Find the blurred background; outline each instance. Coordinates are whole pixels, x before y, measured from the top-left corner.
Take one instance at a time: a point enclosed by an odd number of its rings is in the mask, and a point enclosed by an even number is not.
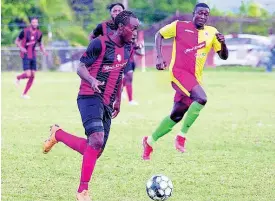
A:
[[[78,62],[80,56],[89,42],[88,37],[89,33],[95,28],[97,24],[110,18],[109,12],[106,8],[110,3],[117,2],[123,3],[127,9],[131,10],[137,15],[141,22],[141,28],[139,34],[139,41],[145,45],[141,55],[136,55],[135,59],[138,67],[142,67],[143,70],[154,66],[155,57],[154,42],[154,35],[163,26],[177,19],[182,20],[192,20],[192,11],[196,3],[201,2],[208,3],[211,9],[211,16],[208,24],[216,27],[219,31],[225,35],[230,53],[229,59],[225,61],[220,60],[212,51],[209,55],[206,66],[210,67],[221,66],[241,66],[264,67],[270,62],[271,54],[271,36],[275,28],[275,4],[270,0],[243,1],[235,0],[226,1],[214,0],[203,1],[191,0],[124,0],[120,1],[102,0],[2,0],[1,7],[1,53],[2,71],[14,71],[21,70],[21,60],[19,56],[19,51],[14,42],[20,31],[29,24],[29,17],[36,16],[39,20],[40,28],[44,34],[43,39],[45,46],[49,53],[49,57],[44,57],[38,52],[38,68],[43,70],[74,71]],[[168,62],[171,56],[171,41],[167,40],[162,51]]]

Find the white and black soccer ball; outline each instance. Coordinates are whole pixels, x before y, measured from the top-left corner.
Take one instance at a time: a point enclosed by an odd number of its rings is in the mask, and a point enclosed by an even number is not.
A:
[[[153,200],[159,200],[163,201],[166,200],[172,195],[173,187],[172,181],[166,176],[162,175],[154,175],[147,181],[146,188],[147,193],[149,197]]]

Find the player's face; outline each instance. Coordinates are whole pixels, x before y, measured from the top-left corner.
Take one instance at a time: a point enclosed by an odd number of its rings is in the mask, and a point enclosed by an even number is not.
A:
[[[115,18],[119,13],[123,11],[123,8],[119,5],[117,5],[113,7],[110,12],[112,19],[116,19]]]
[[[193,21],[195,25],[199,28],[204,26],[206,23],[209,17],[209,12],[211,11],[207,8],[202,7],[198,7],[198,9],[197,7],[194,13],[193,20]]]
[[[131,17],[129,23],[123,27],[122,34],[121,33],[123,41],[128,44],[132,43],[136,40],[137,36],[137,34],[138,28],[140,23],[138,19],[136,18]]]
[[[31,26],[33,29],[37,29],[38,25],[39,25],[38,20],[39,19],[32,19],[31,22]]]

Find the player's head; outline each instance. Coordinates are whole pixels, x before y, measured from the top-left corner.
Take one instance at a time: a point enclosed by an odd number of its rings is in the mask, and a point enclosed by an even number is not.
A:
[[[117,15],[124,10],[125,10],[125,8],[123,4],[121,3],[113,3],[109,5],[108,8],[112,19],[114,20]]]
[[[130,11],[128,11],[124,10],[116,16],[115,21],[115,25],[117,29],[117,32],[123,42],[129,44],[133,42],[137,36],[137,30],[140,24],[138,18]]]
[[[30,20],[31,27],[34,29],[37,29],[39,25],[38,20],[38,18],[36,17],[31,17]]]
[[[209,16],[210,10],[209,6],[207,4],[203,3],[198,3],[195,7],[193,11],[193,22],[197,28],[203,28],[204,26],[207,22]]]

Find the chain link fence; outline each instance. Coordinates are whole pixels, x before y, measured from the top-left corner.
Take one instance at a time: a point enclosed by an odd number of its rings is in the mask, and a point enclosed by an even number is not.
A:
[[[83,47],[76,47],[78,48],[72,47],[64,47],[60,48],[46,48],[47,52],[48,52],[48,56],[44,56],[40,51],[38,47],[38,49],[36,49],[37,57],[37,66],[38,70],[47,71],[51,70],[53,71],[57,70],[58,71],[75,71],[77,63],[78,63],[79,59],[85,50],[85,48]],[[4,71],[21,71],[22,69],[22,60],[20,56],[20,52],[18,48],[10,47],[8,48],[1,48],[1,70]]]
[[[36,48],[37,58],[37,69],[44,71],[58,71],[71,72],[76,70],[80,58],[86,49],[86,47],[54,47],[50,48],[46,48],[49,56],[45,56],[40,52],[39,48]],[[20,56],[20,52],[18,48],[12,47],[6,47],[1,49],[1,71],[22,71],[22,60]],[[145,66],[150,67],[154,66],[154,61],[155,49],[153,43],[149,43],[144,45],[144,48],[138,52],[140,53],[135,55],[136,66],[145,69]],[[147,51],[147,53],[144,52]]]

